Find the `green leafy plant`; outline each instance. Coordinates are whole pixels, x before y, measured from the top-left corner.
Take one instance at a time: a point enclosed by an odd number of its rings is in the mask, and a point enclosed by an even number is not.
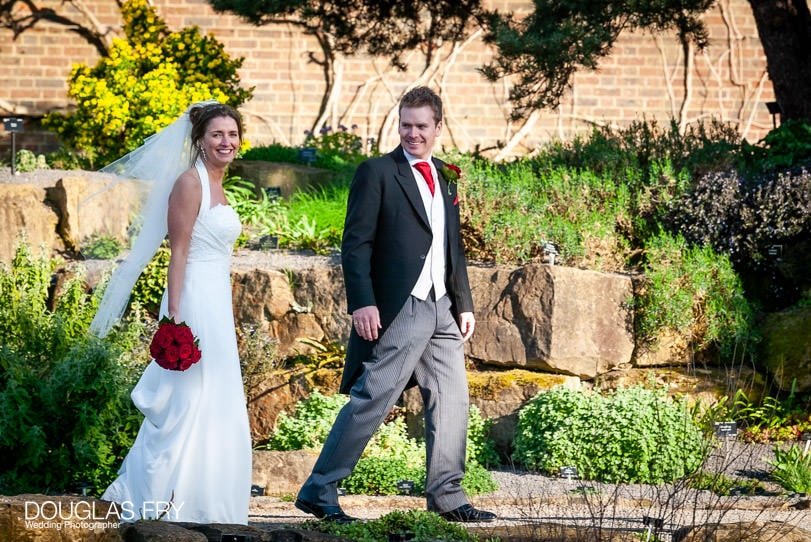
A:
[[[23,173],[44,169],[50,169],[45,156],[41,154],[36,154],[29,150],[25,149],[17,150],[16,161],[16,172]]]
[[[733,405],[733,416],[742,429],[742,439],[752,442],[762,442],[795,440],[803,433],[811,430],[811,413],[808,409],[811,405],[808,401],[804,403],[796,393],[796,380],[788,395],[782,398],[767,396],[758,401],[752,401],[743,390],[738,390],[734,396]]]
[[[163,294],[166,287],[169,261],[171,253],[169,248],[165,244],[157,250],[157,251],[150,262],[146,266],[134,286],[130,301],[131,303],[135,302],[142,306],[155,316],[158,314]]]
[[[769,133],[754,146],[743,140],[741,148],[741,169],[750,176],[774,171],[785,170],[799,165],[808,164],[811,157],[811,124],[801,119],[787,119]]]
[[[636,301],[636,327],[641,341],[653,341],[662,330],[670,330],[686,336],[690,344],[699,349],[705,349],[712,344],[718,345],[723,353],[730,356],[736,344],[745,344],[751,333],[753,312],[745,297],[740,280],[727,256],[718,254],[710,247],[689,247],[682,237],[675,237],[664,233],[649,239],[645,249],[644,280]]]
[[[315,166],[334,170],[340,170],[357,165],[368,156],[364,151],[362,138],[353,132],[357,127],[353,125],[351,130],[345,126],[340,125],[337,131],[333,131],[332,127],[328,126],[324,127],[316,134],[307,130],[304,146],[316,148],[316,157]]]
[[[493,421],[482,417],[480,409],[475,405],[471,405],[469,409],[468,430],[466,449],[468,461],[473,461],[485,467],[493,466],[498,464],[499,460],[494,441],[489,436],[489,432],[493,425]]]
[[[86,294],[83,274],[78,270],[50,296],[51,274],[57,262],[44,257],[35,257],[25,244],[20,244],[10,267],[0,269],[0,418],[0,454],[4,459],[0,468],[0,492],[7,494],[77,491],[79,484],[87,484],[94,495],[108,485],[136,434],[141,417],[130,401],[129,393],[143,365],[127,354],[140,339],[143,330],[137,317],[118,327],[103,341],[88,335],[87,330],[98,303],[98,297]]]
[[[417,510],[391,512],[376,520],[357,522],[342,525],[335,522],[309,522],[305,525],[310,529],[338,536],[354,542],[388,542],[390,534],[400,534],[415,542],[452,541],[465,542],[474,542],[479,539],[460,525],[448,522],[435,513]]]
[[[146,137],[166,126],[181,114],[191,103],[212,98],[237,107],[251,97],[252,90],[241,88],[238,71],[244,59],[231,59],[220,42],[211,35],[204,36],[196,26],[172,33],[151,5],[144,0],[128,0],[121,5],[126,39],[114,39],[108,55],[101,58],[94,68],[80,63],[72,68],[68,83],[68,95],[76,101],[76,109],[69,114],[49,113],[43,120],[43,126],[56,132],[65,143],[82,154],[89,163],[109,162],[140,145]]]
[[[347,401],[346,396],[338,395],[326,396],[316,389],[306,399],[299,402],[296,407],[295,414],[291,416],[284,412],[280,413],[277,419],[274,432],[268,444],[268,448],[275,450],[290,450],[318,448],[322,445],[339,411]]]
[[[245,152],[241,158],[245,160],[257,160],[271,162],[296,163],[300,163],[298,149],[275,143],[269,145],[253,147]]]
[[[398,493],[397,483],[402,480],[412,480],[415,484],[414,491],[419,494],[425,491],[425,445],[408,436],[406,427],[402,417],[396,417],[385,423],[376,431],[351,475],[342,481],[342,486],[350,493],[379,494],[389,495]],[[346,404],[348,398],[342,395],[326,396],[315,390],[309,397],[299,402],[293,417],[283,412],[278,416],[274,432],[268,444],[268,448],[280,450],[311,449],[321,447],[340,409]],[[466,477],[462,480],[462,486],[472,495],[495,490],[497,486],[488,472],[473,459],[468,458]],[[481,443],[478,450],[488,450],[491,446]],[[474,435],[474,440],[480,442],[483,437]],[[480,430],[486,425],[482,422],[478,424]]]
[[[771,477],[779,483],[786,490],[798,493],[811,493],[811,454],[804,452],[801,446],[797,445],[792,445],[786,448],[775,446],[773,450],[776,459],[769,461],[773,468],[771,472]]]
[[[685,405],[669,398],[660,390],[633,387],[620,389],[610,395],[580,392],[562,388],[540,393],[520,410],[514,445],[514,460],[530,469],[556,474],[561,466],[575,466],[583,478],[616,483],[669,483],[695,472],[703,460],[706,447],[701,431],[692,419]]]
[[[103,235],[98,235],[94,234],[85,240],[82,244],[81,249],[81,253],[85,258],[92,259],[112,259],[116,257],[120,254],[122,249],[121,242],[114,237]]]
[[[728,496],[734,493],[741,494],[752,495],[763,490],[762,484],[756,480],[748,480],[744,482],[730,477],[722,473],[701,470],[691,475],[687,480],[687,485],[691,488],[699,490],[707,490],[721,496]]]

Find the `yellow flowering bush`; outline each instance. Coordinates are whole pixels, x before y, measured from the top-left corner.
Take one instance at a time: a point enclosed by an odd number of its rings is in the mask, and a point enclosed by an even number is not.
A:
[[[69,78],[69,96],[76,101],[76,110],[69,114],[51,113],[44,118],[43,124],[58,134],[64,142],[85,157],[91,166],[112,161],[140,145],[144,139],[172,122],[193,102],[212,99],[237,107],[252,97],[252,89],[241,88],[237,72],[244,59],[230,59],[221,43],[212,36],[202,35],[198,27],[190,27],[177,32],[170,32],[165,23],[145,0],[128,0],[121,7],[126,38],[114,40],[107,56],[101,58],[94,68],[81,64],[74,65]]]

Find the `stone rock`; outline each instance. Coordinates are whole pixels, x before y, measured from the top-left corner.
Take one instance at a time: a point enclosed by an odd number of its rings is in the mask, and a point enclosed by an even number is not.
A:
[[[122,242],[128,239],[128,228],[139,209],[150,185],[146,182],[129,179],[111,179],[95,177],[84,177],[79,174],[62,177],[54,186],[46,189],[48,202],[54,207],[59,217],[58,229],[60,236],[68,248],[75,251],[79,249],[82,241],[94,235],[112,236]]]
[[[236,322],[255,326],[279,341],[279,352],[283,357],[299,353],[311,353],[312,349],[298,340],[306,338],[320,341],[324,340],[346,343],[352,319],[347,314],[340,267],[331,267],[303,269],[286,273],[279,270],[236,267],[232,273],[233,299]]]
[[[686,365],[691,363],[692,359],[689,342],[686,337],[677,333],[668,330],[661,333],[651,345],[639,345],[636,350],[633,357],[633,365],[637,367],[651,367],[681,365]]]
[[[0,541],[75,542],[119,542],[124,540],[119,532],[119,517],[112,507],[111,503],[89,497],[75,496],[50,496],[35,494],[23,494],[15,496],[0,497]]]
[[[269,438],[273,431],[279,414],[284,411],[290,414],[294,411],[298,402],[310,395],[313,390],[317,388],[329,396],[337,392],[341,376],[341,370],[327,368],[314,370],[310,367],[300,367],[269,374],[252,391],[248,404],[248,414],[253,442],[263,443]]]
[[[470,268],[469,273],[478,316],[476,331],[467,348],[468,355],[482,362],[573,375],[588,379],[614,368],[630,364],[634,348],[633,315],[628,303],[633,293],[631,280],[628,276],[556,266],[534,264],[519,268]]]
[[[122,179],[111,186],[112,176],[93,172],[71,171],[49,171],[49,176],[40,180],[36,172],[15,177],[15,183],[0,183],[0,262],[9,262],[13,256],[18,237],[22,232],[26,233],[29,246],[43,246],[50,252],[67,250],[75,251],[85,239],[95,234],[111,236],[123,241],[128,237],[128,228],[148,185],[141,181]]]
[[[296,495],[311,472],[318,455],[318,451],[308,451],[304,450],[288,451],[254,450],[253,455],[253,467],[252,484],[264,488],[266,496],[287,496]]]
[[[294,280],[296,284],[294,295],[299,306],[311,307],[319,326],[323,331],[324,336],[345,344],[348,340],[351,327],[351,316],[347,314],[347,307],[344,289],[344,283],[342,271],[340,265],[323,268],[309,268],[294,272]]]
[[[242,160],[236,160],[229,168],[231,174],[254,182],[259,189],[273,187],[280,188],[282,197],[287,198],[295,191],[327,184],[333,179],[333,173],[327,170],[294,164],[262,161]]]
[[[727,524],[692,526],[679,529],[673,535],[673,542],[764,542],[768,541],[793,542],[811,542],[811,531],[782,522],[770,521],[772,522],[733,523]]]
[[[768,384],[761,374],[746,366],[736,367],[734,371],[721,367],[689,368],[677,366],[665,368],[635,368],[627,370],[616,370],[600,375],[593,380],[593,385],[603,391],[614,391],[621,387],[625,388],[640,385],[652,385],[664,387],[670,395],[688,397],[693,401],[700,400],[706,405],[714,404],[731,390],[743,390],[751,400],[756,401],[767,392]]]
[[[203,533],[188,529],[181,524],[164,521],[158,521],[143,520],[132,523],[128,523],[121,526],[121,539],[127,542],[208,542],[209,538]]]
[[[764,364],[782,390],[789,391],[796,381],[796,391],[802,393],[811,392],[811,325],[811,307],[803,307],[796,309],[767,315],[762,329],[763,339],[762,357]]]
[[[468,529],[470,533],[478,536],[482,540],[493,539],[504,542],[639,542],[644,539],[636,532],[616,530],[588,525],[569,525],[551,522],[528,522],[523,524],[487,526],[486,527],[476,526]]]
[[[250,525],[230,524],[208,524],[186,523],[181,522],[174,524],[195,535],[203,535],[208,542],[222,542],[240,537],[246,542],[270,542],[274,540],[274,536],[270,532],[264,531]]]
[[[25,235],[28,245],[32,247],[44,246],[47,251],[62,250],[66,247],[56,233],[56,228],[59,218],[55,211],[45,203],[45,186],[40,183],[2,183],[0,187],[0,263],[9,263],[12,259],[21,234]]]

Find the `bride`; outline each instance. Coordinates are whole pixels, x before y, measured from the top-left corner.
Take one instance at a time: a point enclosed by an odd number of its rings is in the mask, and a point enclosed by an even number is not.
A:
[[[145,417],[136,439],[120,469],[118,477],[107,489],[101,498],[121,504],[122,520],[152,519],[204,523],[247,523],[251,480],[251,441],[236,342],[231,295],[230,263],[233,246],[242,226],[234,210],[227,205],[222,184],[226,167],[233,161],[242,139],[242,120],[237,111],[228,106],[212,102],[194,105],[166,129],[148,139],[143,146],[102,170],[154,182],[143,211],[141,231],[125,261],[114,271],[90,330],[103,337],[122,315],[135,281],[168,232],[171,251],[167,287],[161,303],[160,316],[187,323],[199,341],[202,359],[185,371],[168,371],[152,361],[131,393],[132,401]]]

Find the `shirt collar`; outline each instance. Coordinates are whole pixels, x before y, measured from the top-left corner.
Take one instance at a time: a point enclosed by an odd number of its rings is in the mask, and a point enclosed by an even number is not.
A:
[[[414,156],[409,153],[403,148],[403,152],[408,162],[412,166],[417,162],[426,161],[433,166],[432,159],[432,155],[425,159],[419,158]]]

